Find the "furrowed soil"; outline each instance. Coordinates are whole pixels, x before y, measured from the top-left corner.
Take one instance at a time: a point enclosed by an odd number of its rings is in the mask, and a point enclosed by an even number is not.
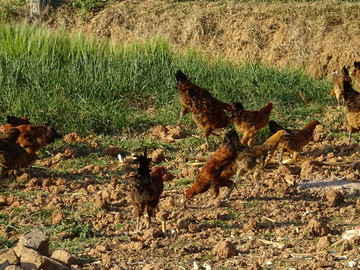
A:
[[[188,141],[192,136],[187,127],[171,126],[155,126],[141,136],[154,139],[171,147],[148,150],[154,162],[152,167],[163,165],[168,171],[158,213],[149,229],[145,228],[145,216],[141,220],[141,232],[135,232],[135,219],[132,206],[128,198],[129,182],[137,167],[129,156],[122,164],[115,155],[121,151],[118,147],[104,144],[102,136],[91,136],[84,138],[74,133],[64,136],[64,145],[50,149],[51,155],[38,160],[31,170],[9,183],[7,189],[0,197],[1,217],[7,221],[0,224],[1,237],[15,244],[21,232],[36,227],[47,232],[54,247],[70,250],[82,263],[82,269],[324,269],[347,269],[351,265],[358,265],[360,240],[360,235],[341,241],[343,233],[360,225],[359,172],[360,163],[359,158],[360,146],[346,137],[336,138],[334,134],[342,132],[341,124],[331,131],[325,126],[331,126],[337,108],[328,108],[329,117],[324,119],[324,125],[316,128],[313,142],[306,146],[297,164],[278,165],[278,153],[274,158],[273,163],[266,167],[258,182],[252,181],[252,174],[242,175],[236,182],[236,188],[228,201],[223,199],[227,190],[223,188],[219,197],[214,199],[209,192],[198,195],[188,202],[188,209],[183,208],[183,193],[192,183],[203,164],[212,153],[190,145]],[[81,163],[84,159],[92,157],[98,161]],[[165,218],[166,232],[162,232],[161,223]],[[117,140],[129,140],[125,135]],[[220,144],[221,138],[212,143]]]
[[[279,154],[275,154],[273,162],[265,168],[258,183],[254,182],[251,175],[241,175],[229,200],[223,199],[227,191],[224,187],[218,198],[212,198],[210,191],[193,197],[186,210],[182,206],[184,190],[190,187],[203,164],[215,149],[208,151],[202,150],[198,141],[192,145],[196,132],[186,125],[163,127],[157,125],[138,137],[154,139],[167,146],[163,149],[148,149],[153,161],[152,166],[165,166],[168,171],[159,207],[160,211],[149,229],[145,229],[145,216],[141,221],[142,230],[135,233],[135,217],[128,196],[130,176],[136,171],[136,164],[130,161],[122,164],[117,158],[118,149],[107,144],[102,136],[83,137],[78,134],[67,134],[62,145],[58,147],[48,147],[46,154],[36,162],[31,171],[3,184],[0,196],[0,237],[14,245],[23,231],[36,227],[49,233],[51,245],[68,249],[82,262],[81,269],[312,269],[337,269],[360,268],[360,235],[342,239],[343,233],[360,226],[360,163],[359,159],[360,147],[354,138],[348,139],[342,124],[342,109],[324,108],[325,115],[321,116],[323,125],[316,128],[313,141],[307,145],[296,164],[278,165]],[[70,31],[83,31],[89,34],[112,39],[116,42],[128,42],[156,36],[165,36],[175,48],[195,47],[213,56],[221,55],[235,62],[256,60],[279,67],[302,68],[311,75],[321,77],[329,75],[332,71],[359,59],[359,4],[334,2],[273,4],[237,3],[213,3],[150,1],[122,1],[95,13],[85,20],[67,9],[48,9],[43,22],[54,28],[65,26]],[[166,216],[166,233],[161,232],[161,221]],[[128,140],[133,139],[126,134],[113,139]],[[212,138],[215,145],[220,146],[221,138]],[[299,127],[307,124],[299,121]]]

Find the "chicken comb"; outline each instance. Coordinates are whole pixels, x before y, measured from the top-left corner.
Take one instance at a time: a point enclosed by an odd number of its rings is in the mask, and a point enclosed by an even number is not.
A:
[[[178,82],[183,82],[188,80],[187,76],[180,70],[178,70],[175,75],[176,78]]]

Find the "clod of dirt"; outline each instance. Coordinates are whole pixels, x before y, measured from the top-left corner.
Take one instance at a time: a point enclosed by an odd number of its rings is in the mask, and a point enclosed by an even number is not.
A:
[[[123,245],[122,248],[124,248],[126,250],[141,251],[139,250],[143,249],[144,245],[142,242],[136,241],[138,242],[131,242]]]
[[[260,224],[258,219],[252,219],[247,222],[249,223],[244,224],[243,228],[245,232],[255,232],[260,229]]]
[[[325,223],[322,219],[311,219],[306,227],[304,227],[301,234],[307,238],[313,238],[321,236],[324,236],[330,233],[331,231],[330,229]]]
[[[319,175],[321,174],[321,168],[317,165],[320,163],[310,160],[306,160],[301,166],[301,171],[300,176],[305,179],[311,180],[315,178]]]
[[[168,210],[172,210],[175,206],[175,204],[174,197],[167,197],[160,202],[162,210],[163,209]]]
[[[71,254],[65,250],[54,250],[52,253],[51,258],[59,262],[68,266],[72,265],[76,265],[79,263],[77,259]]]
[[[32,230],[25,233],[20,237],[17,245],[14,250],[17,254],[17,255],[21,256],[21,250],[23,247],[30,248],[45,256],[49,256],[49,240],[48,236],[44,234],[44,233],[37,229]]]
[[[318,141],[326,139],[329,135],[330,137],[330,130],[326,127],[322,125],[317,125],[314,131],[313,137],[314,141]]]
[[[342,191],[338,190],[327,190],[325,193],[325,203],[330,207],[335,207],[343,203],[344,201],[344,195]]]
[[[215,254],[222,258],[229,258],[237,255],[238,252],[236,248],[235,244],[229,241],[221,241],[221,242],[214,246],[213,251]]]
[[[150,228],[152,229],[148,229],[144,231],[143,236],[144,239],[153,239],[158,238],[162,236],[163,236],[163,234],[160,228]]]
[[[0,208],[2,206],[6,206],[7,204],[7,200],[6,196],[2,195],[0,195]]]
[[[182,230],[188,230],[188,229],[190,222],[188,219],[182,219],[178,220],[177,224],[177,228],[179,231]]]
[[[331,238],[328,236],[324,236],[320,238],[319,239],[319,240],[316,246],[317,251],[326,250],[329,248],[332,243],[331,242]]]
[[[158,125],[151,128],[150,129],[150,135],[157,138],[169,143],[173,142],[177,139],[180,139],[185,137],[186,136],[183,130],[178,126],[177,127],[167,126]]]
[[[110,145],[106,147],[102,152],[103,156],[104,155],[116,156],[121,153],[121,148],[117,146]]]
[[[286,175],[300,175],[301,169],[299,166],[291,166],[287,165],[283,164],[285,165],[280,165],[277,170],[279,174]]]
[[[81,142],[83,141],[83,139],[78,133],[74,132],[72,133],[70,133],[64,136],[64,141],[68,143],[72,143]]]
[[[152,160],[152,162],[156,163],[160,163],[161,162],[165,159],[164,150],[159,148],[160,149],[157,149],[153,151],[151,156]]]
[[[185,167],[180,173],[178,177],[183,178],[191,178],[196,177],[199,173],[200,169],[196,167]]]
[[[60,224],[61,224],[61,223],[65,217],[65,214],[60,210],[56,211],[54,211],[51,217],[51,221],[53,225]]]
[[[55,161],[70,159],[76,157],[78,154],[77,150],[71,147],[65,147],[63,151],[64,152],[58,153],[54,156],[54,160],[57,160]]]
[[[276,193],[281,195],[285,195],[288,193],[289,189],[290,188],[288,183],[285,180],[281,179],[267,179],[264,183],[271,189],[273,189]],[[264,191],[267,192],[269,191]]]

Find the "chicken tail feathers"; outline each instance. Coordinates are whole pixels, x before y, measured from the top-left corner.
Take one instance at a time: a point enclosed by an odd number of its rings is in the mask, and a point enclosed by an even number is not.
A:
[[[286,129],[279,124],[272,120],[270,120],[268,124],[270,131],[274,134],[280,130],[284,130]]]
[[[180,70],[178,70],[175,75],[177,81],[180,82],[184,82],[188,80],[187,76]]]
[[[138,164],[139,162],[138,173],[138,177],[139,179],[144,178],[150,178],[150,172],[151,172],[149,168],[151,160],[151,159],[147,157],[147,150],[145,147],[144,154],[137,155],[135,156],[136,158],[135,160]]]
[[[273,104],[274,103],[270,102],[268,104],[263,107],[258,111],[260,111],[265,114],[270,115],[271,112],[273,108]]]

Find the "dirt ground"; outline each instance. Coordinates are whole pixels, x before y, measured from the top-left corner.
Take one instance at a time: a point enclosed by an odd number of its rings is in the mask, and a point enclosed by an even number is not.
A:
[[[329,108],[322,127],[316,129],[314,139],[305,149],[298,164],[278,165],[276,155],[273,164],[265,168],[259,183],[254,183],[249,175],[243,175],[236,183],[236,187],[229,200],[224,202],[225,188],[217,199],[213,199],[209,192],[196,196],[185,211],[182,207],[183,191],[191,185],[204,161],[194,157],[210,156],[209,152],[200,149],[192,149],[181,143],[187,135],[186,127],[156,127],[143,136],[153,136],[165,143],[182,145],[173,159],[168,157],[175,154],[157,150],[150,153],[157,165],[164,165],[171,174],[166,181],[160,204],[160,212],[150,229],[135,234],[135,218],[127,197],[129,174],[136,170],[136,164],[119,162],[110,152],[117,153],[117,148],[101,155],[102,165],[87,165],[67,172],[50,175],[35,167],[30,176],[21,176],[10,185],[21,192],[38,194],[33,202],[18,195],[0,195],[1,214],[13,216],[13,221],[18,222],[15,212],[25,206],[29,214],[45,209],[53,213],[47,225],[56,225],[71,217],[65,215],[71,205],[80,213],[89,211],[89,203],[95,215],[78,215],[82,223],[92,227],[98,240],[74,255],[83,259],[82,269],[141,269],[145,270],[158,269],[288,269],[360,269],[360,235],[343,239],[343,234],[360,226],[360,203],[359,144],[345,136],[340,136],[344,131],[336,120],[343,115],[335,108]],[[220,54],[233,61],[241,63],[250,60],[256,60],[279,67],[303,68],[314,77],[331,77],[332,71],[360,59],[359,48],[360,25],[358,21],[360,13],[360,3],[340,3],[334,2],[272,4],[177,1],[132,1],[119,1],[86,19],[63,9],[49,9],[42,21],[54,28],[64,26],[70,31],[82,31],[119,42],[128,42],[162,35],[176,48],[195,47],[213,56]],[[53,153],[53,157],[37,160],[37,165],[56,171],[62,161],[76,162],[83,155],[70,146]],[[103,153],[94,137],[83,138],[75,133],[65,137],[68,143],[84,143],[88,148],[84,155],[94,152]],[[0,235],[14,242],[18,237],[15,231],[0,222]],[[27,220],[18,225],[44,227],[44,223],[34,220],[30,225]],[[72,240],[66,232],[58,231],[55,236],[65,241]],[[166,215],[167,232],[161,233],[161,215]],[[82,180],[73,180],[72,175]]]
[[[360,14],[360,2],[330,1],[276,3],[232,2],[220,1],[216,2],[206,1],[161,1],[157,0],[143,1],[126,0],[121,2],[116,1],[106,8],[84,17],[80,14],[61,7],[52,8],[43,16],[43,22],[55,28],[64,27],[71,31],[82,31],[89,34],[111,39],[115,43],[137,41],[159,36],[166,38],[174,48],[186,49],[190,46],[207,53],[212,56],[220,56],[240,64],[246,61],[259,61],[265,64],[282,68],[303,68],[310,76],[332,78],[332,72],[345,66],[352,67],[354,61],[360,59],[360,46],[358,40],[360,33],[360,27],[358,21]]]
[[[164,165],[169,172],[165,184],[165,189],[161,197],[160,210],[150,229],[135,233],[135,220],[132,206],[127,199],[129,175],[137,169],[130,156],[121,164],[115,155],[122,149],[110,146],[100,150],[94,136],[84,138],[74,133],[66,135],[64,139],[70,145],[75,142],[85,143],[90,150],[85,153],[97,152],[105,163],[101,165],[87,165],[62,173],[47,174],[42,170],[34,168],[30,177],[19,176],[11,185],[14,189],[29,194],[37,193],[33,202],[18,195],[0,196],[1,214],[13,215],[12,224],[40,227],[55,225],[74,217],[66,215],[71,207],[79,214],[80,223],[89,225],[95,233],[94,239],[99,239],[74,255],[83,260],[82,269],[258,269],[360,269],[360,235],[343,239],[343,234],[360,226],[360,174],[359,145],[345,136],[336,139],[335,132],[341,131],[341,125],[334,130],[337,108],[328,108],[329,117],[325,117],[324,125],[316,128],[313,141],[304,150],[298,164],[278,165],[276,155],[272,164],[265,168],[259,183],[255,183],[249,175],[242,175],[236,183],[236,188],[228,201],[223,200],[227,188],[221,190],[220,198],[214,199],[209,192],[195,196],[189,203],[187,210],[182,207],[183,191],[191,185],[204,161],[212,153],[199,149],[190,149],[183,145],[173,158],[168,158],[172,153],[159,149],[150,152],[155,166]],[[156,126],[144,134],[170,144],[181,144],[187,137],[186,128]],[[65,160],[75,163],[82,155],[69,146],[53,152],[54,156],[37,161],[37,165],[54,170]],[[45,209],[52,212],[51,219],[46,222],[34,220],[21,223],[14,214],[19,207],[27,207],[27,216]],[[0,224],[2,237],[15,242],[18,236],[12,228]],[[54,235],[64,241],[75,241],[68,232],[59,230]],[[166,218],[166,234],[161,232],[161,222]],[[77,175],[79,180],[74,180],[71,176]],[[145,217],[140,224],[144,227]]]

